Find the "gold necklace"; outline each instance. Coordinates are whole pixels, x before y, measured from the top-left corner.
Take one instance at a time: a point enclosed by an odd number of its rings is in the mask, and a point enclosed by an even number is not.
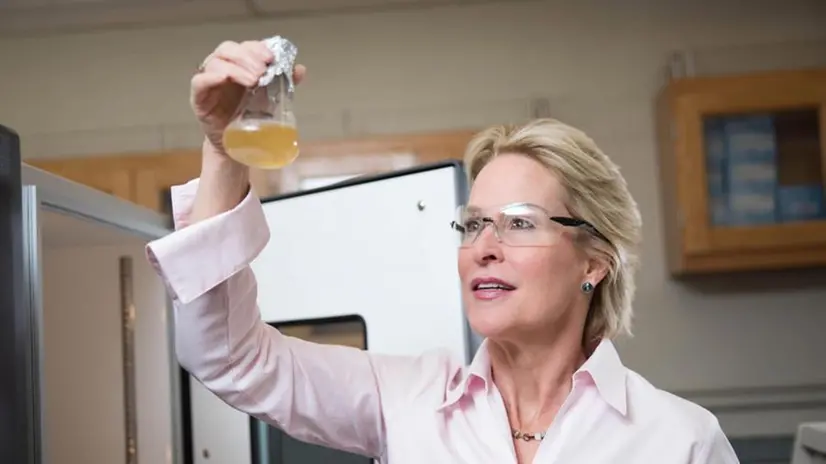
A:
[[[539,441],[543,440],[546,434],[546,432],[531,433],[527,433],[520,431],[516,429],[512,429],[512,437],[515,439],[521,439],[525,441],[530,441],[534,440]]]

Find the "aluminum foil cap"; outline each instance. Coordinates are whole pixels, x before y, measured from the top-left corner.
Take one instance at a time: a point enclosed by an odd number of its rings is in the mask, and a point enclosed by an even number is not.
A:
[[[288,92],[294,92],[293,73],[297,51],[297,47],[287,39],[280,36],[275,36],[264,40],[265,44],[273,54],[275,58],[273,62],[268,67],[264,74],[259,80],[259,86],[262,87],[269,85],[276,76],[283,75],[286,79],[288,83]]]

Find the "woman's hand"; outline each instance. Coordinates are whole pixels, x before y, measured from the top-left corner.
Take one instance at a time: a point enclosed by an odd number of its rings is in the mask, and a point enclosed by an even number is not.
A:
[[[221,44],[205,59],[198,72],[191,80],[190,104],[201,125],[207,140],[218,152],[223,153],[222,142],[223,132],[232,121],[239,111],[246,90],[255,86],[267,67],[274,59],[272,52],[266,47],[263,41],[248,41],[241,43],[226,41]],[[296,85],[302,81],[306,71],[303,65],[295,65],[293,78]]]
[[[194,202],[190,220],[194,223],[218,215],[235,207],[247,194],[249,187],[249,168],[231,159],[224,151],[222,141],[224,131],[238,113],[247,89],[256,86],[260,77],[265,73],[266,68],[275,58],[263,41],[252,41],[237,43],[228,41],[223,43],[205,59],[198,72],[191,80],[190,103],[206,137],[202,151],[202,163],[199,188]],[[303,80],[306,71],[303,65],[295,65],[293,79],[296,84]]]

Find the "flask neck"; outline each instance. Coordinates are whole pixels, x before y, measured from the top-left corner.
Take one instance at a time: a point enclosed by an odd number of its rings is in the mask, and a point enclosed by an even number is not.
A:
[[[264,89],[269,97],[269,98],[288,99],[292,99],[294,93],[291,89],[290,83],[286,76],[282,75],[277,75]]]

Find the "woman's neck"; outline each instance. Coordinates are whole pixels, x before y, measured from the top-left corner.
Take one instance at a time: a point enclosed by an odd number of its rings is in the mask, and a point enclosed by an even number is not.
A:
[[[544,339],[543,343],[507,342],[490,341],[489,353],[494,381],[503,398],[511,424],[520,431],[532,433],[545,430],[564,402],[572,386],[572,375],[587,360],[583,350],[581,338],[575,331],[566,331]]]

